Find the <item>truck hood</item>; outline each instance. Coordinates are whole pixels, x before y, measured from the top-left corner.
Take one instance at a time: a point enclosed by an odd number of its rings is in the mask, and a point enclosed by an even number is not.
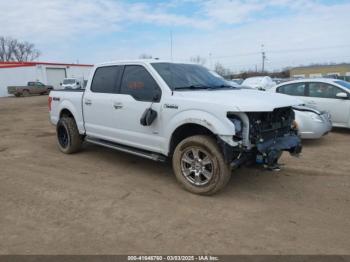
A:
[[[245,89],[231,89],[229,90],[213,90],[181,91],[175,91],[173,96],[187,100],[197,102],[201,102],[206,103],[212,105],[232,107],[232,110],[235,110],[243,112],[247,112],[272,111],[276,108],[299,105],[304,104],[301,100],[292,96],[261,91]]]

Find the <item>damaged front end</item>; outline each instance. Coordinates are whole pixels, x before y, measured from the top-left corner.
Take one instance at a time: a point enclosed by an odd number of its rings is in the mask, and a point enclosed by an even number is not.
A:
[[[254,163],[261,164],[268,169],[275,170],[279,169],[278,161],[283,151],[287,151],[294,156],[298,156],[302,151],[301,141],[297,134],[296,126],[294,124],[294,112],[292,107],[277,108],[271,112],[247,112],[244,117],[230,112],[227,116],[238,129],[232,139],[236,144],[230,144],[220,139],[220,143],[226,160],[234,168],[246,163],[250,164]]]

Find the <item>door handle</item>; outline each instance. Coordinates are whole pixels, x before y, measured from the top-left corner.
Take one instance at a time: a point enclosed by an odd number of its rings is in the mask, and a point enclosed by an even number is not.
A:
[[[86,99],[85,101],[85,105],[92,105],[92,101],[90,99]]]
[[[117,102],[113,104],[114,109],[122,109],[123,108],[123,104],[119,102]]]

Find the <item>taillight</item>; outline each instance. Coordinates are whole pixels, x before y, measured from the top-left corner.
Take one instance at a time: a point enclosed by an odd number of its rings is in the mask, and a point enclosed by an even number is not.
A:
[[[48,106],[50,112],[51,110],[52,97],[48,97]]]

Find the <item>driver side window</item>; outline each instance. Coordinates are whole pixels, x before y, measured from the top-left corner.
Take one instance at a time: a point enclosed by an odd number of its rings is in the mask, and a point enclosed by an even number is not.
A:
[[[135,100],[149,102],[159,102],[161,95],[161,91],[158,85],[150,74],[143,66],[137,65],[129,65],[125,67],[121,87],[121,94],[127,94],[132,96]]]

